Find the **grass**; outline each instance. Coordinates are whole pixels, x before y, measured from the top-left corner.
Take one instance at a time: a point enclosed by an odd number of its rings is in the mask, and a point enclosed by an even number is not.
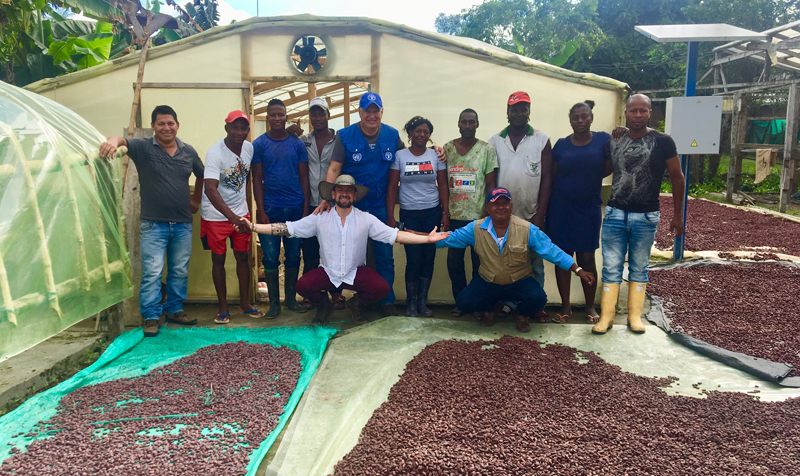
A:
[[[780,183],[781,165],[771,166],[770,173],[760,184],[754,184],[755,170],[755,159],[742,158],[742,181],[741,190],[746,193],[762,194],[766,194],[770,193],[775,194],[780,192]],[[713,192],[724,192],[726,189],[726,183],[727,173],[730,161],[730,156],[723,154],[716,172],[711,179],[702,184],[698,184],[690,183],[689,188],[690,195],[698,197],[704,197]],[[663,182],[661,192],[671,192],[671,183]],[[704,176],[709,176],[707,169],[705,170]],[[706,161],[706,168],[708,165],[708,161]]]

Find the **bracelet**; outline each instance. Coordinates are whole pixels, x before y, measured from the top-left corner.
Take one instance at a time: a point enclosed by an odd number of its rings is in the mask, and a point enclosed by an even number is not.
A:
[[[443,210],[442,215],[446,215],[449,219],[450,217],[450,213],[446,211],[444,211]]]
[[[581,267],[577,267],[577,269],[573,272],[577,275],[580,271],[584,271],[583,270]]]

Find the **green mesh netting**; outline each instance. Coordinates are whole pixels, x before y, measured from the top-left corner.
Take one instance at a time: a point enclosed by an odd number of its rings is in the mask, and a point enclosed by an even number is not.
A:
[[[121,193],[121,161],[100,159],[98,145],[104,140],[101,134],[87,122],[69,109],[43,97],[0,81],[0,360],[10,357],[56,334],[62,330],[131,296],[130,263],[124,240],[124,218]]]
[[[267,344],[277,347],[284,346],[297,351],[301,354],[302,371],[277,426],[261,444],[250,454],[247,469],[248,476],[254,474],[262,460],[288,420],[319,365],[329,340],[338,330],[326,327],[311,327],[295,328],[278,327],[265,329],[217,328],[162,329],[156,338],[143,338],[142,329],[137,329],[123,334],[105,351],[96,363],[55,387],[31,398],[18,408],[0,419],[0,464],[10,457],[13,448],[22,451],[37,438],[44,438],[48,436],[26,436],[35,433],[39,423],[48,420],[57,414],[57,406],[62,398],[77,389],[87,386],[115,380],[141,376],[155,369],[192,354],[201,348],[213,345],[241,341],[253,344]]]

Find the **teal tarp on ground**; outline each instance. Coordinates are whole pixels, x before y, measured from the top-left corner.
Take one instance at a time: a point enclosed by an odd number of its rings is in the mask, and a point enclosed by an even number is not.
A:
[[[318,367],[326,348],[328,341],[338,330],[325,327],[311,327],[295,328],[279,327],[259,329],[229,328],[196,328],[182,329],[162,329],[157,337],[144,339],[141,329],[132,330],[119,337],[102,355],[95,363],[64,382],[31,398],[18,408],[0,419],[0,463],[9,457],[12,447],[23,451],[33,439],[23,436],[35,428],[37,423],[48,420],[57,413],[56,409],[61,398],[79,388],[113,380],[140,376],[160,367],[192,354],[202,347],[239,341],[276,346],[284,346],[300,352],[303,369],[278,425],[250,456],[247,475],[253,475],[264,457],[288,420]],[[18,438],[11,437],[21,433]]]

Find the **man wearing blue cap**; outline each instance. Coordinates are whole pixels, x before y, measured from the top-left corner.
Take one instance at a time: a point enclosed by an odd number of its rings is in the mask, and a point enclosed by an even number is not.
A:
[[[359,105],[359,122],[338,131],[331,160],[326,177],[327,182],[334,183],[337,177],[342,173],[352,176],[359,185],[369,187],[369,193],[357,203],[356,207],[373,215],[383,222],[387,222],[386,194],[388,182],[388,173],[390,165],[395,159],[396,151],[404,148],[398,130],[381,122],[383,114],[382,100],[377,93],[368,92],[361,97]],[[392,244],[372,241],[376,272],[392,286],[394,279],[394,266]],[[395,295],[392,289],[386,297],[378,302],[383,316],[397,315],[397,311],[394,305]],[[330,209],[330,204],[324,200],[314,213]],[[444,155],[439,146],[437,153],[441,159]]]
[[[450,237],[437,243],[436,247],[460,248],[473,247],[480,259],[479,276],[471,281],[456,297],[457,307],[464,313],[478,312],[483,313],[479,321],[482,326],[491,326],[494,322],[494,316],[488,313],[496,301],[509,300],[520,302],[514,314],[517,329],[521,332],[529,332],[529,318],[544,308],[547,298],[542,286],[532,277],[533,271],[528,250],[533,250],[543,258],[561,268],[575,273],[585,282],[590,285],[594,283],[594,276],[578,267],[572,258],[561,250],[537,227],[528,221],[512,215],[513,206],[510,193],[507,188],[499,187],[490,191],[487,196],[486,211],[490,217],[475,221],[451,233]]]

